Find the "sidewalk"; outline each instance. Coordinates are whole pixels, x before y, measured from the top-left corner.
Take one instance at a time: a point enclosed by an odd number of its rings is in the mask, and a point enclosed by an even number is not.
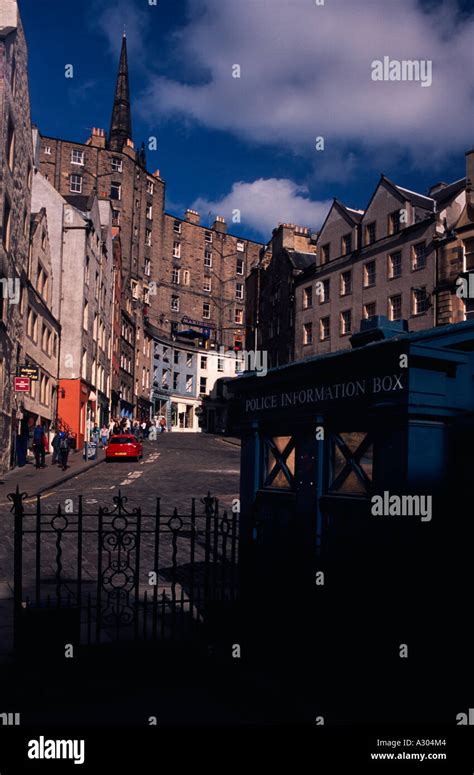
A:
[[[70,452],[67,471],[63,471],[59,465],[51,465],[52,453],[46,456],[46,468],[38,470],[33,462],[29,462],[22,468],[16,468],[3,475],[0,479],[0,508],[6,505],[11,505],[7,498],[8,494],[14,492],[18,486],[21,492],[25,492],[30,497],[40,494],[78,475],[83,473],[105,461],[105,456],[103,449],[97,449],[97,460],[83,461],[83,451]]]

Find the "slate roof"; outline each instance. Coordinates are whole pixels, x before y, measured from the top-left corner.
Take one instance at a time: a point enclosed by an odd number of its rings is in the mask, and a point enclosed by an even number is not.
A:
[[[287,250],[286,252],[289,259],[293,265],[295,269],[301,270],[305,270],[316,262],[316,253],[310,253],[302,252],[291,250]]]
[[[436,201],[438,210],[448,201],[459,193],[465,188],[466,182],[466,178],[463,178],[440,189],[431,195],[434,200]]]

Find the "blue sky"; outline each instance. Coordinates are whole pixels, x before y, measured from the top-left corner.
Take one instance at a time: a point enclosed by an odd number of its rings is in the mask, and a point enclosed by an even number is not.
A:
[[[167,210],[180,215],[188,205],[200,210],[203,222],[222,213],[230,223],[232,210],[240,209],[242,224],[229,226],[231,231],[261,240],[270,239],[272,226],[283,220],[319,228],[334,195],[351,207],[364,208],[382,172],[407,188],[423,192],[440,180],[451,181],[465,176],[464,152],[473,146],[474,0],[325,0],[324,7],[311,0],[157,0],[156,6],[145,0],[19,0],[28,43],[32,117],[42,133],[84,142],[94,125],[108,130],[123,25],[127,28],[135,145],[156,135],[158,150],[148,153],[148,169],[160,169],[167,183]],[[371,62],[385,58],[432,61],[432,85],[427,89],[418,82],[375,83],[371,77]],[[74,64],[74,79],[65,79],[65,65]],[[315,150],[316,137],[324,137],[324,150]],[[234,64],[240,65],[240,78],[233,78]]]

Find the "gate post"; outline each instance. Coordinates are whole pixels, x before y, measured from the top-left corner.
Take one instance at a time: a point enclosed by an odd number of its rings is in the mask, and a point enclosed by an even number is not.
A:
[[[22,602],[22,552],[23,530],[23,521],[24,511],[23,500],[27,497],[25,493],[20,493],[18,484],[16,492],[8,495],[8,499],[12,501],[13,505],[11,510],[14,514],[14,623],[14,648],[16,652],[20,644],[20,621]]]

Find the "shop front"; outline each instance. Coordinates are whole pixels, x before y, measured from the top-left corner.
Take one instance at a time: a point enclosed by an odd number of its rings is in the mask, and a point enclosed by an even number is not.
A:
[[[266,640],[291,638],[293,643],[315,643],[317,627],[327,627],[326,649],[320,659],[343,659],[346,634],[365,627],[372,640],[362,656],[354,646],[351,658],[354,671],[358,659],[378,661],[377,643],[417,632],[420,638],[420,607],[436,621],[436,599],[423,599],[424,590],[439,588],[440,561],[451,575],[449,586],[453,596],[463,567],[459,559],[472,538],[471,522],[466,519],[466,495],[469,491],[470,465],[460,451],[470,447],[473,431],[474,323],[468,322],[415,334],[373,329],[374,340],[362,345],[355,335],[352,350],[318,356],[268,371],[267,376],[243,375],[228,386],[233,397],[230,410],[232,431],[241,438],[240,542],[239,555],[243,600],[247,611],[253,610],[253,629]]]

